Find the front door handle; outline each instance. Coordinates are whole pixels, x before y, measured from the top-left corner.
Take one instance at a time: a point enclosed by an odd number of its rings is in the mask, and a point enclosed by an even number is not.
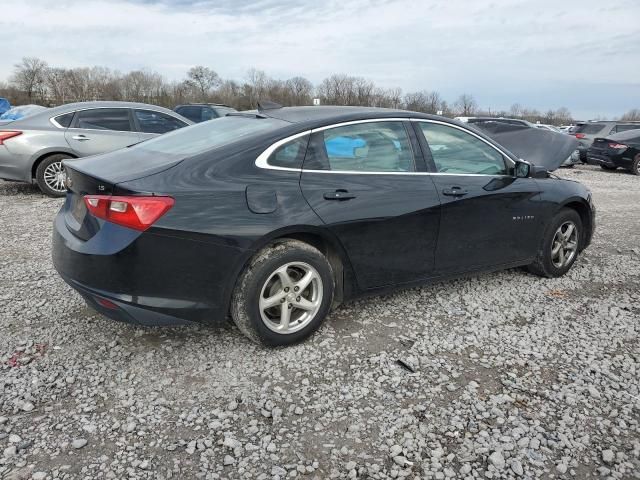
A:
[[[78,134],[80,135],[76,135],[72,136],[72,139],[79,141],[86,141],[90,140],[90,138],[85,136],[86,135]]]
[[[464,190],[459,187],[453,186],[455,187],[448,188],[443,190],[442,193],[447,196],[452,196],[456,197],[463,196],[468,194],[468,190]]]
[[[356,195],[350,193],[346,190],[342,189],[340,189],[330,192],[325,192],[323,196],[325,200],[336,200],[340,201],[353,199],[356,198]]]

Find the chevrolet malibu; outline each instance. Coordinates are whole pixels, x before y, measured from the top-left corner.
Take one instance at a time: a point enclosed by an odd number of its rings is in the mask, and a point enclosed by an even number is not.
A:
[[[68,189],[66,200],[54,222],[53,259],[59,274],[97,311],[113,319],[145,325],[216,322],[230,316],[242,332],[255,341],[270,345],[286,345],[301,341],[317,329],[332,307],[352,298],[469,274],[523,266],[543,277],[564,276],[591,241],[596,213],[589,192],[581,183],[549,177],[546,169],[521,160],[483,134],[453,120],[406,111],[349,107],[268,107],[252,113],[233,113],[221,119],[188,127],[116,152],[90,158],[65,161]]]

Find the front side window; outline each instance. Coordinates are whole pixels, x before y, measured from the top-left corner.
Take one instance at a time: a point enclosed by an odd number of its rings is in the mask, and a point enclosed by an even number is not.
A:
[[[75,123],[75,128],[98,130],[129,131],[133,131],[130,120],[128,109],[113,109],[103,108],[101,109],[94,109],[81,111],[77,112]]]
[[[415,171],[415,161],[409,138],[403,122],[381,121],[356,124],[332,128],[314,133],[305,161],[305,169],[319,169],[337,171],[388,172],[410,172]]]
[[[139,125],[140,131],[144,133],[163,134],[187,126],[187,124],[169,115],[160,112],[148,110],[135,110],[135,115]]]
[[[462,130],[445,125],[421,122],[420,127],[427,141],[437,172],[453,174],[473,174],[506,175],[508,172],[503,155],[495,149],[480,139]]]

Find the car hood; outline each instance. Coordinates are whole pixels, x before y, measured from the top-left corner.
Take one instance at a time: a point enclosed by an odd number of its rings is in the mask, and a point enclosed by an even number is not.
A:
[[[531,127],[493,122],[480,123],[472,126],[478,129],[518,157],[535,165],[542,166],[551,171],[558,169],[567,159],[578,146],[578,141],[572,136]]]

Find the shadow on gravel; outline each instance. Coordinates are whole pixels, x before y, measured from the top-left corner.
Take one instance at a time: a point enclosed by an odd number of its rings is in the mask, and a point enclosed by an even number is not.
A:
[[[0,180],[0,196],[21,195],[36,195],[43,198],[47,198],[40,190],[37,185],[18,182],[8,182]]]

